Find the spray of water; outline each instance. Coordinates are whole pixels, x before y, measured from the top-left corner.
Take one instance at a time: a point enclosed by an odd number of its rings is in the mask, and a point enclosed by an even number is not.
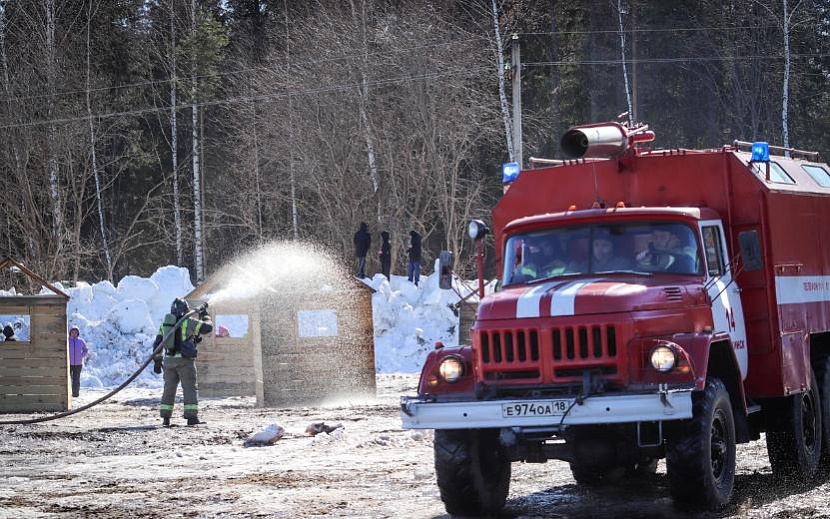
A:
[[[256,355],[260,355],[264,405],[289,406],[299,403],[325,400],[343,394],[366,395],[368,391],[374,392],[374,375],[371,297],[366,305],[366,289],[356,284],[331,253],[316,245],[292,242],[276,242],[251,252],[228,264],[218,275],[217,289],[207,296],[210,306],[229,310],[254,305],[259,316],[259,343]]]
[[[268,244],[245,255],[225,266],[217,275],[219,290],[207,296],[211,305],[236,300],[249,300],[268,295],[295,292],[325,290],[343,283],[348,277],[341,266],[328,251],[317,245],[299,242],[277,242]]]

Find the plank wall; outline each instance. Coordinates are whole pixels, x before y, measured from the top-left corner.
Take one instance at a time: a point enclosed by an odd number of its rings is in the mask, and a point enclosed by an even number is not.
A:
[[[68,361],[66,299],[61,296],[19,296],[0,298],[0,315],[30,315],[30,341],[0,342],[0,413],[24,413],[44,411],[67,411],[70,404],[70,393]]]
[[[249,396],[255,395],[255,380],[253,344],[258,336],[259,322],[259,313],[248,308],[228,308],[219,306],[215,309],[211,307],[212,318],[216,327],[216,315],[248,315],[249,328],[247,336],[242,338],[218,337],[212,332],[204,337],[198,349],[197,366],[199,395],[206,397]]]
[[[371,290],[357,287],[353,289],[335,292],[302,294],[287,294],[271,297],[262,303],[261,337],[254,345],[257,405],[267,407],[290,407],[316,404],[338,400],[357,400],[376,396]],[[298,315],[300,311],[332,311],[336,314],[337,336],[300,336]]]

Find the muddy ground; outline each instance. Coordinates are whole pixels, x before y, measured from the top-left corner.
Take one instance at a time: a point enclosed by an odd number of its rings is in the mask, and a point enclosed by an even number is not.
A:
[[[161,428],[156,408],[160,391],[130,388],[86,412],[42,424],[0,426],[0,517],[113,517],[136,518],[167,517],[256,517],[301,518],[346,517],[377,518],[446,518],[432,470],[432,432],[401,430],[397,404],[400,395],[414,393],[415,376],[379,376],[377,400],[369,402],[344,402],[316,408],[288,409],[257,409],[253,398],[201,399],[203,425]],[[674,509],[668,495],[665,467],[661,462],[656,475],[645,483],[624,485],[612,489],[588,491],[575,485],[566,462],[549,462],[545,464],[514,464],[510,495],[502,517],[514,519],[596,517],[686,517]],[[830,481],[808,488],[789,487],[773,480],[763,441],[740,446],[735,505],[722,513],[698,517],[830,517]],[[244,447],[245,439],[273,422],[285,427],[286,435],[270,447]],[[303,432],[312,421],[344,426],[332,433],[309,436]],[[78,406],[102,396],[105,392],[85,390],[74,405]],[[1,415],[0,420],[14,419],[15,415]]]

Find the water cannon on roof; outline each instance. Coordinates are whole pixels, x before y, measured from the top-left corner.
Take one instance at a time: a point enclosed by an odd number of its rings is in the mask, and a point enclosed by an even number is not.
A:
[[[629,127],[616,122],[607,122],[573,127],[563,135],[560,143],[563,153],[570,159],[600,158],[605,159],[620,156],[639,143],[649,142],[655,140],[655,133],[649,130],[647,125],[640,125]]]

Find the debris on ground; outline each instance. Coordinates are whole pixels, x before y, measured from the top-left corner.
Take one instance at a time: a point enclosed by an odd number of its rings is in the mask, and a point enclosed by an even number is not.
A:
[[[323,422],[316,422],[312,423],[306,428],[305,433],[310,436],[316,436],[317,434],[324,433],[328,434],[334,431],[343,427],[342,424],[338,423],[332,425],[328,425]]]
[[[285,435],[285,430],[283,427],[277,424],[270,424],[264,429],[250,436],[244,443],[244,447],[259,446],[265,446],[272,445]]]

